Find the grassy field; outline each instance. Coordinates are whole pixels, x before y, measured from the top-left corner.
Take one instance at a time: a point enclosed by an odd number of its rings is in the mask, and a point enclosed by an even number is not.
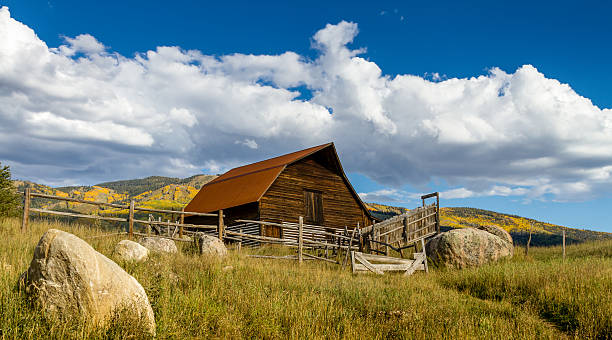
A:
[[[419,273],[407,278],[400,275],[352,275],[348,269],[342,270],[336,265],[318,262],[307,262],[300,266],[296,262],[247,258],[246,253],[283,252],[279,249],[269,248],[240,252],[230,251],[230,256],[221,262],[195,255],[189,244],[181,245],[181,254],[173,257],[155,256],[143,264],[121,264],[146,290],[154,310],[159,338],[356,338],[364,339],[393,338],[423,339],[430,338],[498,338],[508,339],[551,338],[584,338],[603,339],[612,338],[612,241],[601,241],[568,246],[566,261],[561,260],[561,248],[531,248],[529,258],[519,248],[514,259],[476,269],[457,271],[431,270],[429,274]],[[140,338],[138,320],[118,317],[108,329],[95,328],[87,323],[72,319],[65,321],[45,319],[16,288],[18,277],[28,267],[35,245],[48,228],[62,229],[81,237],[89,237],[100,233],[93,227],[42,221],[33,222],[28,233],[21,235],[19,219],[0,219],[0,338]],[[95,249],[112,258],[112,249],[121,237],[89,240]],[[234,269],[223,270],[228,265]]]

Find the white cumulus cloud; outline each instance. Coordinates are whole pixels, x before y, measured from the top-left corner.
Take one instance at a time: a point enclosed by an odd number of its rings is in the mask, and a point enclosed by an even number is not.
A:
[[[214,172],[334,140],[346,170],[363,174],[390,188],[376,193],[363,193],[365,199],[389,198],[397,201],[413,195],[399,190],[405,183],[428,191],[427,184],[441,180],[455,188],[443,193],[447,198],[495,195],[562,200],[586,199],[612,191],[612,110],[599,108],[568,85],[546,76],[529,64],[511,72],[493,67],[487,74],[464,78],[448,78],[433,72],[431,78],[407,74],[385,75],[377,64],[366,58],[366,49],[350,47],[359,30],[356,23],[328,24],[314,35],[312,45],[319,55],[312,60],[290,51],[277,55],[232,54],[217,56],[173,46],[161,46],[127,57],[111,51],[112,42],[101,42],[87,33],[67,38],[62,46],[50,47],[30,28],[10,16],[9,8],[1,7],[0,16],[0,160],[11,165],[15,176],[50,183],[93,183],[106,180],[152,175],[188,176],[200,170]]]

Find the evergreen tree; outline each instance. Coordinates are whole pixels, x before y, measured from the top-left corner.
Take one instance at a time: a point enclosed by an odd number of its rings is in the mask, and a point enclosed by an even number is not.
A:
[[[13,185],[11,179],[10,166],[2,166],[0,161],[0,217],[5,216],[15,216],[19,215],[20,201],[20,195],[16,193],[15,187]]]

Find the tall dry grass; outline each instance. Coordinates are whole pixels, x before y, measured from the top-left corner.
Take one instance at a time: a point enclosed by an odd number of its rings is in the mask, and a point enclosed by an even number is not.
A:
[[[318,262],[307,262],[301,265],[291,261],[247,258],[246,253],[281,253],[287,251],[270,248],[237,252],[232,250],[227,259],[220,261],[196,255],[188,244],[180,245],[181,254],[172,257],[155,256],[143,264],[119,263],[144,286],[154,309],[158,338],[400,338],[415,339],[438,338],[506,338],[524,339],[578,337],[609,338],[610,313],[610,293],[611,243],[598,243],[568,250],[568,259],[564,264],[557,249],[532,248],[529,259],[519,254],[512,260],[472,270],[456,271],[432,270],[430,274],[418,273],[411,277],[396,275],[375,276],[367,275],[353,276],[347,268],[343,271],[336,265]],[[46,319],[15,287],[19,275],[27,269],[35,246],[42,234],[50,228],[62,229],[81,237],[88,237],[101,233],[94,227],[41,220],[32,222],[30,231],[25,234],[19,232],[20,222],[17,218],[0,220],[0,332],[1,338],[140,338],[136,321],[120,313],[109,328],[101,329],[80,320],[59,321]],[[95,249],[112,258],[113,247],[121,237],[87,240]]]

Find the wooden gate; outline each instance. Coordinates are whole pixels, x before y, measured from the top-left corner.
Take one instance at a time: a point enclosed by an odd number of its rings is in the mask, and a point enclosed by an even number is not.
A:
[[[351,263],[353,273],[368,272],[372,272],[381,275],[387,271],[403,272],[406,276],[411,275],[417,270],[421,270],[428,271],[426,255],[423,238],[421,241],[423,249],[423,252],[414,253],[414,259],[407,259],[369,254],[353,251],[351,253]]]
[[[402,249],[413,246],[418,242],[434,235],[439,232],[439,193],[434,193],[422,196],[423,206],[409,211],[401,215],[396,216],[371,226],[360,229],[365,244],[371,252],[388,255],[391,249],[401,252]],[[429,205],[424,204],[426,199],[436,197],[436,202]]]

